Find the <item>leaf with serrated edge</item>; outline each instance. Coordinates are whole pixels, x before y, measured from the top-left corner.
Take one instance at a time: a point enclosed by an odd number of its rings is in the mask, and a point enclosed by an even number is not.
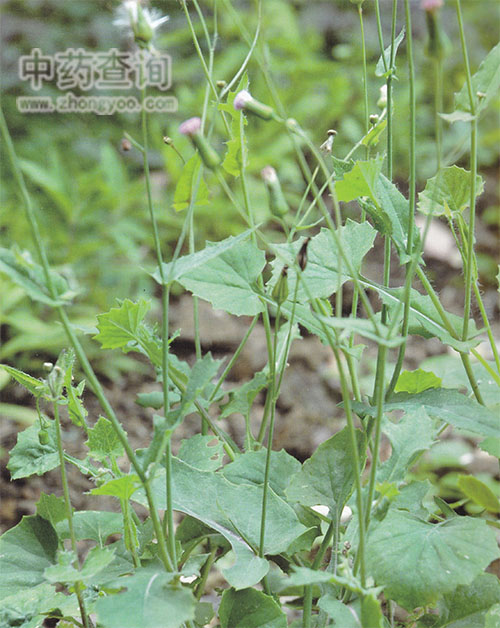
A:
[[[0,582],[0,600],[25,589],[34,587],[45,581],[43,573],[46,568],[56,563],[56,553],[58,546],[58,541],[56,533],[51,523],[38,515],[23,517],[20,523],[3,534],[0,538],[0,571],[2,575]]]
[[[23,431],[18,433],[16,446],[10,451],[10,456],[7,467],[11,473],[11,477],[13,480],[30,476],[35,474],[41,475],[59,466],[59,455],[57,450],[55,425],[53,420],[46,424],[49,440],[46,445],[41,445],[39,441],[38,434],[40,427],[38,422]]]
[[[85,443],[89,449],[89,456],[97,460],[103,461],[110,457],[118,457],[123,455],[123,447],[111,422],[106,418],[101,416],[93,428],[88,431],[88,439]]]
[[[439,216],[451,212],[461,212],[470,205],[471,189],[471,174],[467,171],[454,165],[443,169],[436,175],[427,181],[425,189],[419,193],[418,210],[424,214],[431,214],[435,216]],[[482,194],[484,187],[484,183],[482,177],[477,174],[475,190],[476,197]]]
[[[446,422],[457,428],[466,430],[482,436],[498,436],[500,430],[497,414],[462,394],[456,390],[439,388],[441,389],[429,389],[419,394],[399,393],[392,396],[389,402],[384,404],[384,411],[402,410],[409,412],[424,409],[429,416]],[[357,412],[365,413],[373,416],[377,415],[375,407],[352,401],[353,409]]]
[[[190,589],[171,583],[175,575],[149,567],[137,569],[132,575],[116,580],[111,583],[115,587],[126,587],[126,591],[98,599],[96,606],[97,612],[100,622],[108,628],[160,628],[179,628],[194,619],[195,597]]]
[[[386,595],[408,610],[423,606],[435,604],[440,596],[452,592],[459,585],[468,585],[500,554],[493,531],[487,526],[486,521],[467,517],[457,517],[434,525],[403,511],[390,511],[386,518],[370,534],[367,545],[367,565],[377,584],[384,585]]]

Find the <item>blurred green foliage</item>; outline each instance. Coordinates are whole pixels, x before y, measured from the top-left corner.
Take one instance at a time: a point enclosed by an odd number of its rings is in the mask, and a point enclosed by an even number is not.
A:
[[[90,51],[106,51],[113,47],[130,50],[131,43],[113,24],[113,13],[119,3],[110,0],[67,2],[58,0],[11,0],[3,3],[2,39],[3,107],[38,210],[44,238],[49,245],[50,260],[81,292],[72,316],[83,326],[92,326],[96,313],[111,306],[116,297],[154,296],[154,285],[144,269],[152,268],[152,243],[145,199],[140,155],[134,150],[123,154],[120,143],[124,131],[137,136],[140,122],[137,114],[21,114],[16,107],[16,96],[34,94],[18,75],[18,58],[38,46],[45,55],[80,47]],[[342,158],[363,133],[363,107],[359,25],[356,8],[348,0],[310,1],[264,0],[258,51],[273,75],[287,115],[296,118],[318,145],[325,140],[327,128],[337,129],[334,153]],[[170,17],[155,45],[172,56],[173,82],[171,94],[177,97],[180,109],[174,114],[150,116],[151,162],[153,167],[154,201],[167,259],[179,236],[183,217],[172,209],[174,189],[183,166],[177,154],[162,142],[165,135],[171,136],[181,153],[188,159],[192,150],[187,140],[177,133],[178,123],[201,112],[205,95],[205,80],[181,7],[174,0],[151,3]],[[280,127],[255,120],[249,128],[251,191],[255,206],[260,207],[256,220],[272,223],[260,170],[269,163],[277,169],[288,202],[296,205],[305,188],[289,139]],[[60,351],[59,333],[50,324],[50,313],[41,306],[32,304],[2,277],[4,298],[0,318],[3,344],[0,359],[11,359],[13,355],[38,349]],[[435,151],[433,141],[433,76],[425,51],[426,34],[424,13],[413,2],[417,69],[418,133],[418,163],[420,183],[435,172]],[[463,2],[470,55],[473,70],[496,41],[499,7],[496,2],[469,0]],[[221,191],[207,177],[212,203],[196,209],[196,245],[241,231],[242,222]],[[229,81],[242,64],[249,47],[224,2],[218,2],[219,41],[214,61],[214,79]],[[17,191],[3,159],[0,232],[2,247],[17,243],[24,249],[32,247]],[[395,180],[406,187],[408,153],[408,95],[403,44],[398,62],[399,79],[395,86]],[[451,111],[453,93],[461,88],[464,78],[452,3],[444,7],[442,19],[454,48],[445,61],[445,106]],[[373,3],[365,2],[365,11],[371,112],[377,113],[376,103],[382,80],[375,77],[374,69],[379,52]],[[482,121],[479,158],[482,169],[495,164],[500,133],[495,112],[499,100]],[[467,155],[467,129],[459,123],[445,129],[445,154],[459,161]],[[253,57],[248,68],[251,92],[263,102],[272,103],[270,89]],[[232,3],[251,38],[257,26],[256,3],[248,0]],[[222,128],[216,127],[212,143],[222,153],[225,149]],[[211,29],[213,25],[213,2],[200,2]],[[194,11],[192,17],[202,49],[207,54],[202,28]],[[54,83],[45,85],[37,95],[60,95]],[[389,16],[391,1],[381,0],[382,15]],[[385,23],[385,37],[389,38],[389,24]]]

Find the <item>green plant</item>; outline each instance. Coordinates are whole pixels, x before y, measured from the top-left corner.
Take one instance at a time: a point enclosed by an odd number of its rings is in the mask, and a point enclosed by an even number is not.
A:
[[[226,582],[216,614],[221,628],[243,628],[334,625],[376,628],[399,625],[412,626],[494,625],[500,608],[500,582],[484,569],[500,555],[494,533],[500,508],[495,486],[463,473],[455,480],[460,499],[450,504],[432,493],[430,482],[409,474],[420,455],[435,444],[448,424],[475,436],[484,451],[497,456],[500,436],[494,405],[500,382],[500,362],[479,287],[474,241],[474,211],[483,180],[477,174],[477,125],[500,82],[500,45],[491,50],[473,76],[470,71],[459,0],[456,9],[467,80],[447,120],[470,123],[470,170],[443,164],[440,111],[435,110],[438,168],[417,197],[417,140],[415,74],[410,3],[404,0],[410,112],[409,199],[392,183],[396,61],[403,35],[396,37],[397,0],[392,3],[390,44],[385,47],[380,11],[376,1],[380,54],[376,75],[384,78],[388,96],[376,118],[369,119],[368,73],[364,71],[364,132],[343,160],[336,155],[331,133],[321,150],[283,104],[270,71],[260,18],[253,38],[229,0],[220,1],[220,9],[250,46],[241,64],[224,84],[214,81],[218,13],[207,20],[198,2],[180,2],[206,81],[201,116],[188,119],[168,145],[175,159],[193,149],[183,166],[173,195],[174,207],[185,220],[174,250],[167,263],[151,185],[148,118],[143,107],[140,133],[125,136],[141,159],[156,268],[150,273],[160,291],[161,327],[148,323],[151,301],[126,298],[98,317],[94,338],[104,350],[136,352],[146,357],[162,391],[140,401],[157,410],[149,446],[134,450],[94,371],[66,311],[74,295],[66,278],[50,268],[38,221],[3,114],[0,123],[9,163],[24,204],[39,264],[16,249],[2,251],[0,270],[35,300],[55,310],[70,345],[42,380],[6,364],[2,368],[35,397],[38,421],[19,435],[8,465],[14,480],[60,468],[64,496],[42,495],[36,512],[0,538],[2,621],[9,626],[36,627],[44,615],[70,626],[171,628],[208,625],[216,611],[204,597],[210,572],[218,569]],[[346,426],[322,444],[303,465],[285,451],[273,451],[275,412],[291,346],[306,330],[330,347],[338,368]],[[236,316],[253,316],[249,332],[260,318],[265,330],[268,362],[250,381],[229,391],[223,386],[250,333],[226,365],[202,352],[197,310],[197,298]],[[432,218],[445,215],[453,232],[464,268],[465,299],[462,317],[445,310],[427,275],[423,257],[424,243]],[[281,163],[263,171],[269,202],[265,211],[254,209],[264,187],[248,164],[255,147],[250,130],[254,124],[265,125],[272,137],[289,140],[301,178],[299,196],[280,185]],[[216,186],[249,228],[196,251],[198,204],[209,202],[208,190]],[[169,332],[170,295],[176,284],[194,295],[196,362],[190,366],[175,356],[175,335]],[[455,352],[459,369],[450,383],[450,371],[403,370],[409,336],[435,338]],[[118,499],[121,513],[71,510],[65,467],[71,463],[96,482],[92,493]],[[83,461],[64,452],[59,411],[62,406],[87,439],[88,455]],[[379,282],[363,276],[363,261],[379,235],[384,238],[384,273]],[[137,45],[149,48],[153,34],[148,13],[135,4],[129,16]],[[171,436],[188,414],[199,415],[200,433],[184,441],[177,456],[172,455]],[[220,427],[217,418],[235,413],[245,417],[246,437],[241,449]],[[271,106],[250,95],[247,64],[253,58],[270,92]],[[376,348],[376,373],[368,388],[360,376],[361,357],[368,344]],[[85,385],[93,389],[104,415],[89,426],[83,398]],[[250,410],[258,392],[265,392],[265,405],[259,431],[251,431]],[[344,219],[341,204],[355,201],[360,208],[360,220]],[[393,287],[391,256],[405,269],[402,284]],[[350,316],[344,316],[346,284],[354,285]],[[380,461],[382,433],[393,446],[389,459]],[[415,228],[416,209],[427,217],[422,236]],[[222,159],[212,146],[219,136],[228,143]],[[482,328],[470,317],[473,298],[478,304]],[[477,349],[484,339],[493,357],[487,361]],[[141,521],[133,504],[145,505],[150,516]],[[78,540],[93,545],[84,556],[77,553]],[[86,379],[74,382],[75,358]],[[264,219],[280,226],[279,232],[262,228]],[[67,197],[48,189],[57,202],[67,205]],[[378,144],[386,134],[387,162]],[[474,507],[464,516],[456,510],[470,502]],[[439,2],[428,0],[426,11],[438,11]],[[356,3],[364,34],[362,1]],[[382,304],[379,312],[369,295],[376,295]],[[398,606],[408,612],[404,619],[394,613]],[[174,510],[185,516],[176,527]],[[424,292],[412,287],[417,276]],[[364,146],[363,159],[352,158]],[[215,213],[218,197],[208,206]],[[196,29],[190,7],[200,22]]]

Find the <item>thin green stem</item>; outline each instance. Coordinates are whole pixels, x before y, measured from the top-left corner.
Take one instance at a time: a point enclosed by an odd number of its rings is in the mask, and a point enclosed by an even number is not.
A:
[[[56,433],[56,441],[59,459],[61,478],[67,519],[72,550],[78,560],[76,537],[73,522],[73,514],[65,465],[64,454],[62,443],[59,409],[58,401],[54,399],[53,405]],[[85,628],[90,628],[89,618],[85,608],[85,604],[82,593],[83,584],[80,580],[75,583],[75,592],[78,602],[83,624]]]
[[[143,485],[147,499],[151,517],[159,547],[160,557],[167,570],[172,571],[173,567],[167,552],[165,541],[161,528],[153,496],[145,473],[128,441],[126,433],[118,419],[105,394],[75,333],[67,315],[62,306],[56,306],[55,309],[69,341],[73,348],[88,383],[98,400],[107,417],[112,423],[115,431],[135,472]],[[22,198],[24,207],[32,235],[33,241],[39,257],[47,283],[47,288],[52,299],[57,300],[58,295],[54,287],[50,273],[50,268],[38,227],[37,221],[33,210],[30,197],[23,177],[2,110],[0,108],[0,128],[5,144],[11,167]]]
[[[361,38],[363,77],[364,110],[364,130],[366,136],[369,130],[369,116],[368,93],[367,63],[366,54],[366,45],[364,27],[362,4],[358,4],[358,12],[360,24]],[[368,144],[366,147],[366,157],[368,160],[370,150]]]
[[[338,527],[338,518],[337,514],[335,520],[331,520],[326,533],[322,540],[321,544],[311,566],[311,569],[318,570],[326,552]],[[302,624],[303,628],[311,628],[312,614],[312,601],[313,585],[306,585],[304,589],[303,616]]]
[[[144,106],[146,95],[146,87],[144,86],[141,91],[142,106],[141,111],[141,123],[143,151],[143,165],[148,208],[153,232],[156,256],[162,283],[161,289],[162,293],[162,383],[164,407],[164,415],[168,417],[169,407],[169,394],[168,385],[169,363],[168,355],[169,351],[169,291],[166,286],[163,265],[163,260],[160,237],[153,204],[148,151],[148,135],[146,107]],[[167,522],[167,537],[168,549],[172,565],[176,565],[175,529],[173,517],[172,498],[172,455],[170,439],[167,439],[165,452],[166,456],[166,487],[165,485],[167,507],[165,515]]]

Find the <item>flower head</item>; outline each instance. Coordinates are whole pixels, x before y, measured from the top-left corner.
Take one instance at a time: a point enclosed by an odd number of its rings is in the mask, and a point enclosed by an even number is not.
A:
[[[179,127],[179,132],[184,135],[191,137],[200,132],[201,128],[201,117],[192,117],[182,123]]]
[[[134,38],[135,41],[140,47],[151,48],[155,30],[164,23],[169,20],[169,16],[163,16],[155,9],[150,10],[142,7],[140,0],[125,0],[120,6],[117,11],[117,16],[113,23],[117,26],[125,28]]]
[[[377,101],[377,105],[380,109],[384,109],[387,105],[387,84],[383,84],[380,88],[379,93],[379,100]]]
[[[261,176],[264,181],[264,182],[269,183],[271,184],[276,182],[277,180],[277,174],[275,169],[271,166],[265,166],[261,171]]]
[[[253,98],[250,93],[246,90],[242,90],[237,93],[234,99],[233,104],[235,110],[243,110],[247,104],[253,100]]]
[[[421,0],[421,9],[428,12],[432,12],[442,7],[444,3],[443,0]]]
[[[246,90],[241,90],[236,95],[233,102],[234,109],[238,111],[243,110],[265,120],[271,120],[275,115],[273,108],[260,102],[252,97],[252,95]]]

